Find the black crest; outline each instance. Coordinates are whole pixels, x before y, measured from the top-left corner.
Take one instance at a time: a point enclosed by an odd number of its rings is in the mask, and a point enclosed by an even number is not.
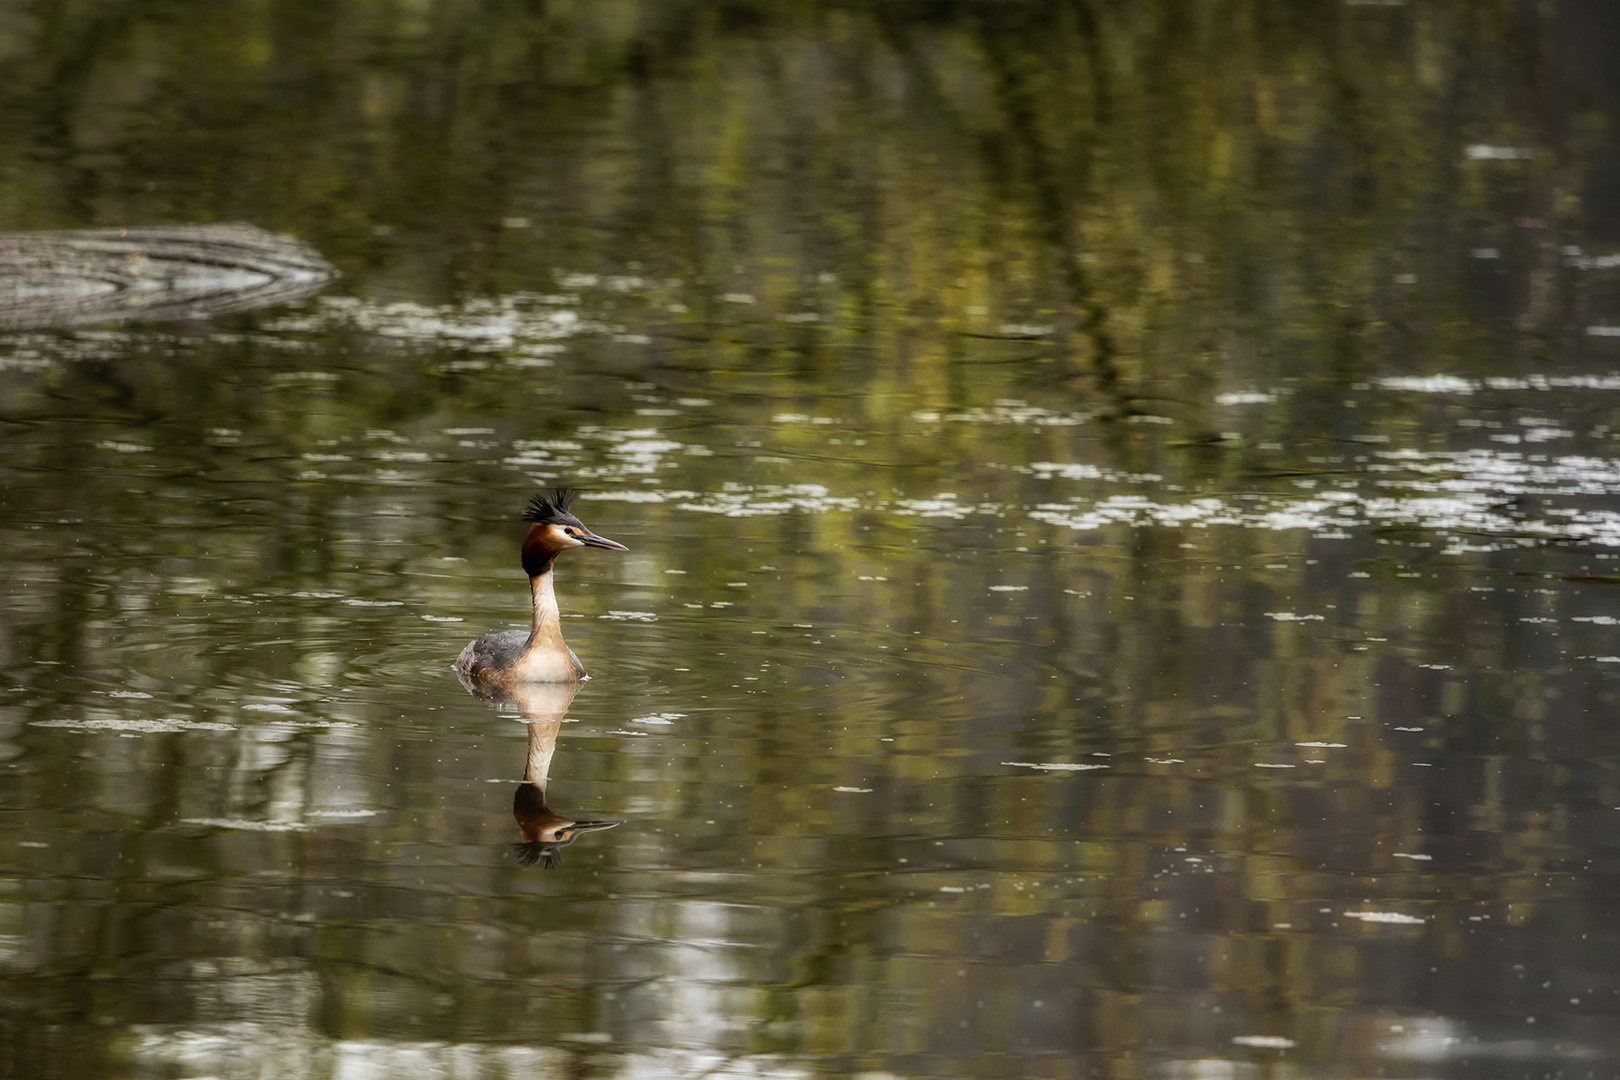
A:
[[[575,490],[561,486],[550,493],[543,491],[535,493],[529,501],[522,515],[522,520],[543,524],[578,524],[577,519],[569,512],[577,494]]]
[[[544,868],[554,868],[560,865],[561,859],[559,848],[566,845],[561,843],[534,841],[513,844],[514,853],[520,864],[526,866],[540,865]]]

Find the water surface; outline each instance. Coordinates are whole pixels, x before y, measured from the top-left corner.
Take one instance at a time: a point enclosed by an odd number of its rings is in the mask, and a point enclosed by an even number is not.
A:
[[[243,220],[309,241],[345,275],[317,298],[245,315],[0,335],[0,1062],[23,1077],[903,1077],[1614,1076],[1620,1069],[1619,845],[1620,313],[1613,16],[1598,5],[1265,4],[887,5],[648,3],[3,7],[4,221],[15,230]],[[450,671],[467,639],[527,621],[516,515],[536,485],[582,486],[578,515],[630,553],[574,552],[558,561],[565,633],[592,675],[537,751],[556,702],[481,702]],[[568,819],[617,822],[526,866],[513,804],[534,754],[549,754],[548,807]]]

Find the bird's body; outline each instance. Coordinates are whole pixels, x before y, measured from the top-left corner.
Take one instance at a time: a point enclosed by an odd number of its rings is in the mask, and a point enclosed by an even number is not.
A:
[[[556,555],[571,548],[588,547],[625,551],[624,546],[594,534],[568,511],[574,494],[562,488],[550,496],[540,494],[531,499],[523,518],[532,523],[522,546],[522,563],[530,578],[532,603],[531,629],[527,633],[516,630],[489,633],[468,644],[456,661],[456,670],[465,682],[508,690],[529,683],[573,683],[584,677],[584,668],[563,639],[553,580],[553,566]]]
[[[473,681],[506,689],[518,684],[537,682],[562,682],[581,679],[586,674],[576,655],[564,644],[564,655],[528,649],[531,634],[524,631],[512,630],[490,633],[468,644],[457,659],[457,671]]]

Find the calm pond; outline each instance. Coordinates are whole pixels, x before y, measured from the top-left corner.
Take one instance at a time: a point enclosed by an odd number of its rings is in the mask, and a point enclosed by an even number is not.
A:
[[[160,254],[142,227],[244,223],[303,241],[279,250],[305,283],[261,301],[189,299],[152,321],[63,312],[101,290],[0,273],[0,1074],[22,1078],[283,1080],[802,1077],[1211,1079],[1620,1077],[1620,63],[1620,9],[1594,0],[1049,0],[859,3],[807,0],[331,0],[56,3],[0,1],[0,229],[94,230],[136,303]],[[474,636],[529,624],[519,513],[537,488],[575,485],[579,518],[630,551],[569,551],[556,564],[564,631],[592,678],[495,702],[468,694],[451,665]],[[170,230],[161,244],[265,233]]]

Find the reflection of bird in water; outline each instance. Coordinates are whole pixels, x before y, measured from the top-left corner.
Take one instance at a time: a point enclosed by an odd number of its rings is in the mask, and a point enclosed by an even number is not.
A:
[[[563,720],[581,682],[524,685],[508,692],[473,683],[464,677],[464,685],[477,696],[502,704],[514,704],[528,725],[528,746],[523,780],[514,793],[513,812],[523,840],[513,847],[521,864],[554,867],[560,864],[560,850],[575,842],[584,833],[609,829],[622,823],[616,820],[577,820],[554,812],[547,804],[547,782]]]
[[[547,804],[547,772],[535,772],[536,758],[544,760],[547,766],[554,751],[557,733],[556,726],[547,731],[541,723],[530,723],[528,764],[523,782],[516,789],[513,802],[513,813],[523,840],[513,846],[519,860],[524,865],[539,865],[549,868],[560,865],[560,850],[570,845],[585,833],[610,829],[622,823],[617,820],[576,820],[554,812]]]
[[[516,630],[490,633],[469,644],[460,655],[455,666],[464,681],[469,680],[509,690],[522,684],[572,682],[585,676],[582,665],[563,639],[552,577],[553,563],[559,553],[573,548],[592,547],[616,551],[628,550],[622,545],[594,534],[568,511],[576,493],[564,488],[550,495],[541,492],[532,497],[522,517],[532,523],[521,547],[521,562],[530,579],[533,609],[530,632]]]

